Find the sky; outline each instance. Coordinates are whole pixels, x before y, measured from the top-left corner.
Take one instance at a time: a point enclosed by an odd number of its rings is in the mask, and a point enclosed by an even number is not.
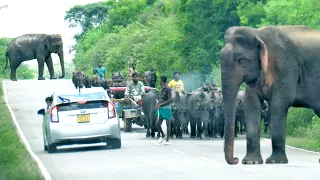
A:
[[[75,53],[69,54],[69,47],[76,43],[72,38],[76,33],[80,32],[81,28],[69,28],[68,25],[69,25],[67,21],[64,21],[65,12],[74,6],[78,4],[85,4],[102,1],[104,0],[35,0],[0,0],[0,5],[8,5],[8,7],[0,10],[0,21],[1,25],[0,32],[0,37],[8,37],[13,38],[24,34],[33,33],[56,34],[61,34],[63,40],[64,46],[64,51],[65,61],[68,62],[72,61],[73,55]],[[59,59],[56,54],[52,53],[52,56],[54,63],[58,63]],[[37,60],[33,60],[23,64],[37,65]]]

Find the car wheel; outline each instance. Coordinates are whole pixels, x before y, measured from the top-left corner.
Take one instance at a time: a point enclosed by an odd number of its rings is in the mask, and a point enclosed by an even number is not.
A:
[[[44,151],[48,151],[48,147],[45,142],[45,140],[43,140],[44,142],[43,141],[44,145]]]
[[[54,144],[49,145],[48,148],[48,153],[52,153],[56,152],[57,148],[56,144],[52,143]]]
[[[125,132],[131,132],[132,130],[132,119],[125,119],[125,123],[124,121],[125,125]]]
[[[117,139],[115,138],[113,139],[108,139],[107,141],[107,145],[111,145],[112,147],[112,149],[117,149],[121,148],[121,139]]]

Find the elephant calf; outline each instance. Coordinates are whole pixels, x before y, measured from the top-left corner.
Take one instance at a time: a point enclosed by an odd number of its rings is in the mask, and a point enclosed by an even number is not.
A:
[[[73,72],[72,75],[72,81],[76,89],[79,88],[83,88],[84,84],[85,76],[83,72],[81,71],[76,71],[78,72]]]

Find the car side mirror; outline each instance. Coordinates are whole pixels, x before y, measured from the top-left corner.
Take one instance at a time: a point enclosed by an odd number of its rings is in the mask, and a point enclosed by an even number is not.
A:
[[[42,115],[46,114],[45,113],[45,109],[41,109],[39,110],[38,110],[37,114]]]

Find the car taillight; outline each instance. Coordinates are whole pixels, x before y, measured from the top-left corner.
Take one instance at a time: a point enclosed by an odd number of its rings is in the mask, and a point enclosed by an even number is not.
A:
[[[116,111],[114,105],[112,103],[108,102],[108,116],[109,118],[113,118],[116,117]]]
[[[58,107],[56,106],[52,108],[51,111],[51,122],[59,122],[58,115]]]
[[[142,99],[139,100],[139,105],[142,105]]]

